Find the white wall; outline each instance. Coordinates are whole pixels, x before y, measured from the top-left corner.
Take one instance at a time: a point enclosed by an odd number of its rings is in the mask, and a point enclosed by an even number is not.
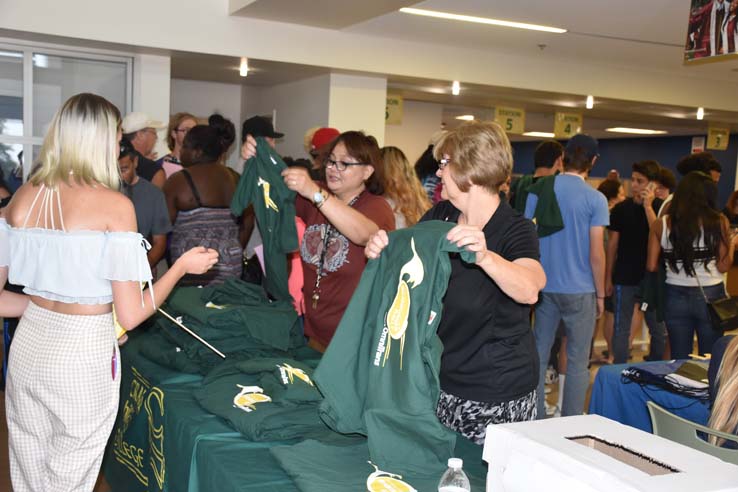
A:
[[[385,131],[385,118],[387,87],[387,79],[383,77],[372,77],[337,74],[330,74],[330,87],[329,126],[337,128],[341,131],[354,130],[360,130],[375,137],[381,147],[384,141]]]
[[[133,111],[140,111],[145,113],[152,119],[168,123],[170,111],[170,95],[171,61],[169,56],[164,56],[145,54],[138,54],[134,56],[133,77]],[[158,131],[159,139],[155,148],[159,157],[169,152],[165,142],[166,129]]]
[[[281,155],[296,158],[307,158],[303,145],[303,138],[306,131],[312,127],[329,125],[328,107],[329,109],[330,75],[325,75],[271,87],[255,88],[244,88],[243,93],[245,99],[242,109],[243,119],[256,115],[275,115],[275,130],[285,134],[283,138],[277,141],[277,150]]]
[[[428,146],[431,135],[441,128],[443,107],[441,104],[404,100],[402,123],[398,125],[386,125],[384,146],[396,146],[404,152],[411,164],[416,161]]]
[[[241,113],[242,101],[242,87],[237,84],[229,84],[179,79],[171,79],[171,114],[178,112],[188,112],[205,119],[212,114],[217,112],[232,121],[236,128],[236,141],[230,151],[227,161],[229,166],[240,172],[242,164],[239,153],[240,145],[240,129],[242,121]]]

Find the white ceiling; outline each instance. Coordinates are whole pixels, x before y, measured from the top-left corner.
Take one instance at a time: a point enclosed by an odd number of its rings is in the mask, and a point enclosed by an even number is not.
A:
[[[738,58],[717,63],[684,66],[682,59],[683,46],[686,36],[690,0],[622,0],[611,2],[600,0],[452,0],[351,2],[344,0],[228,0],[235,15],[314,26],[330,27],[349,33],[416,42],[419,50],[432,50],[435,44],[518,55],[549,62],[553,60],[574,61],[596,71],[601,67],[621,67],[646,72],[670,73],[676,85],[687,77],[705,80],[705,91],[719,90],[720,81],[738,82]],[[447,123],[454,125],[453,116],[476,109],[480,116],[496,105],[524,106],[528,114],[526,129],[539,131],[549,127],[554,112],[565,108],[581,110],[585,116],[585,129],[597,134],[609,126],[636,126],[667,130],[671,134],[691,134],[705,131],[708,120],[730,124],[734,131],[738,130],[738,113],[708,109],[704,123],[695,121],[693,107],[669,106],[597,97],[595,109],[585,111],[583,95],[462,83],[462,95],[455,97],[450,94],[449,81],[402,77],[387,73],[389,90],[408,99],[444,104]],[[238,58],[176,52],[172,54],[172,73],[174,77],[256,85],[272,85],[328,73],[331,69],[250,59],[251,73],[246,80],[237,76]],[[395,8],[410,5],[419,8],[554,26],[569,29],[566,34],[551,34],[422,17],[401,13]],[[450,61],[438,58],[441,65]]]

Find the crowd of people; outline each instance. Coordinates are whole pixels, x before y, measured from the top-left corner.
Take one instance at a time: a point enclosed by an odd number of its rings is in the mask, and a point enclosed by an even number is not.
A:
[[[725,297],[724,274],[732,264],[736,237],[730,228],[738,214],[735,193],[721,214],[716,195],[721,166],[708,154],[686,156],[676,165],[682,180],[655,161],[634,162],[628,187],[613,172],[595,189],[587,181],[599,158],[599,143],[589,135],[576,135],[563,146],[555,141],[542,142],[534,152],[535,173],[512,181],[513,149],[502,127],[492,122],[468,122],[448,131],[438,131],[414,166],[397,146],[380,147],[375,137],[359,131],[317,127],[305,133],[306,158],[286,158],[280,185],[293,194],[299,244],[290,255],[290,291],[310,348],[323,352],[328,347],[368,261],[378,258],[390,243],[390,231],[434,219],[454,224],[445,239],[475,255],[472,264],[450,255],[451,271],[437,333],[443,345],[437,415],[443,424],[482,445],[487,424],[546,418],[545,374],[556,338],[560,339],[560,416],[583,413],[596,323],[602,316],[609,360],[627,362],[633,326],[646,321],[652,338],[648,360],[688,357],[697,333],[699,354],[726,348],[715,372],[715,411],[711,422],[717,429],[736,431],[738,341],[724,341],[710,323],[706,301]],[[69,98],[53,119],[33,172],[2,211],[0,227],[0,280],[23,286],[25,294],[0,292],[0,316],[22,316],[10,350],[6,397],[12,479],[16,490],[51,490],[62,479],[70,488],[91,489],[117,411],[120,359],[112,314],[129,331],[153,314],[176,285],[209,285],[244,276],[244,261],[270,231],[259,227],[253,205],[235,207],[240,175],[225,164],[237,137],[235,124],[216,113],[203,120],[189,113],[175,113],[167,126],[137,111],[122,118],[117,108],[100,96],[82,94]],[[240,155],[249,166],[264,144],[274,153],[279,134],[268,119],[256,116],[242,124]],[[663,272],[665,303],[647,302],[646,279]],[[158,160],[153,151],[159,130],[165,129],[169,153]]]

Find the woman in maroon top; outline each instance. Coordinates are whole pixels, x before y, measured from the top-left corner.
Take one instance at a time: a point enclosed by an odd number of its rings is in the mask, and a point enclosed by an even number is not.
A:
[[[309,338],[309,346],[321,351],[329,344],[361,276],[366,262],[363,249],[370,236],[380,229],[393,230],[395,226],[393,212],[383,196],[383,180],[380,150],[375,139],[355,130],[343,133],[330,143],[322,159],[326,178],[325,182],[315,182],[304,168],[292,167],[282,172],[286,186],[297,193],[296,213],[307,225],[300,249],[304,278],[303,291],[305,302],[305,333]],[[255,141],[248,136],[241,154],[247,159],[255,154]]]

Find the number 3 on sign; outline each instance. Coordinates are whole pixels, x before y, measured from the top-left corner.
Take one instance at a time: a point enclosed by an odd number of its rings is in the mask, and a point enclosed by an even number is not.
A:
[[[516,134],[522,134],[525,130],[525,110],[520,108],[501,107],[497,107],[495,113],[495,121],[502,126],[507,133]]]
[[[729,128],[715,127],[709,127],[707,141],[706,149],[711,150],[726,150],[728,146],[729,140]]]

